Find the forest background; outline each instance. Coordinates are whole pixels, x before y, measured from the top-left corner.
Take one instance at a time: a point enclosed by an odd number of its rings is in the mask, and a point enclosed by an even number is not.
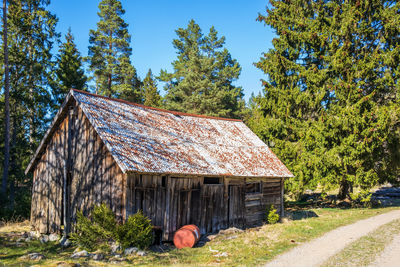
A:
[[[24,171],[49,124],[70,88],[84,90],[151,106],[192,113],[241,119],[270,147],[296,176],[285,183],[288,196],[298,200],[307,189],[326,191],[337,190],[339,199],[349,198],[355,189],[365,193],[374,186],[388,182],[398,185],[400,172],[400,92],[399,87],[400,63],[400,4],[396,1],[279,1],[271,0],[265,3],[266,9],[254,11],[254,19],[274,31],[275,37],[261,54],[245,48],[246,53],[256,53],[255,69],[262,72],[261,90],[254,89],[254,94],[245,97],[244,90],[238,83],[242,70],[240,63],[227,48],[226,39],[214,26],[203,30],[194,19],[176,29],[172,45],[176,55],[170,65],[158,70],[147,69],[145,77],[140,77],[135,66],[135,52],[131,48],[136,33],[129,31],[129,17],[119,0],[101,0],[98,5],[96,26],[88,32],[88,51],[80,51],[75,43],[73,29],[62,33],[57,31],[58,16],[49,10],[49,0],[3,0],[0,61],[1,69],[0,123],[1,173],[0,219],[15,216],[29,217],[32,177]]]

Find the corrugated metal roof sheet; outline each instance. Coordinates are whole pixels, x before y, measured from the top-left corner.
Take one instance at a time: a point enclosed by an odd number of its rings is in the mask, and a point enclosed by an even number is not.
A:
[[[72,94],[124,173],[130,171],[149,173],[193,174],[198,175],[217,175],[271,177],[290,177],[294,176],[276,156],[242,121],[193,115],[156,109],[123,101],[112,99],[74,90]]]

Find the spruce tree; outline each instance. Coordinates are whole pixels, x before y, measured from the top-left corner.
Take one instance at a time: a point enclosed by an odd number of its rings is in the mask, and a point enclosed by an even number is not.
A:
[[[273,48],[263,55],[257,65],[267,75],[263,95],[254,98],[255,107],[249,124],[264,140],[274,145],[274,149],[297,177],[290,180],[288,185],[291,190],[299,195],[307,187],[315,188],[318,184],[327,189],[339,186],[339,198],[347,197],[355,185],[365,190],[380,182],[394,181],[400,169],[394,163],[399,142],[398,130],[399,124],[399,85],[398,81],[400,52],[397,48],[399,44],[400,25],[396,22],[400,19],[399,9],[400,4],[392,1],[279,1],[271,0],[266,15],[259,15],[258,20],[275,29],[277,36],[273,41]]]
[[[185,112],[215,116],[232,117],[239,117],[244,106],[242,88],[232,84],[238,78],[242,69],[239,64],[224,47],[225,37],[218,38],[216,29],[212,26],[207,36],[204,36],[198,24],[191,20],[186,29],[180,28],[176,31],[178,38],[173,40],[174,47],[177,51],[178,57],[172,64],[174,70],[172,74],[164,70],[161,71],[159,79],[166,82],[165,90],[167,91],[166,98],[166,104],[169,109]]]
[[[65,41],[60,47],[56,62],[57,66],[56,72],[57,79],[56,84],[53,88],[53,97],[55,98],[57,106],[61,105],[70,89],[74,89],[83,90],[86,88],[86,84],[87,78],[84,72],[82,64],[82,58],[74,42],[74,39],[70,28],[65,37]]]
[[[150,68],[146,76],[143,81],[143,83],[144,105],[154,107],[161,107],[162,103],[162,99],[157,88],[157,84],[156,81],[153,76],[151,69]]]
[[[140,102],[140,83],[137,77],[136,71],[131,63],[130,58],[132,51],[130,44],[131,37],[128,32],[128,25],[121,17],[125,12],[119,0],[102,0],[99,4],[99,10],[98,15],[101,19],[97,24],[97,30],[90,30],[89,37],[89,54],[87,59],[89,62],[89,69],[93,72],[96,85],[96,92],[109,97],[117,97],[136,102]]]
[[[10,89],[9,78],[9,63],[8,56],[9,58],[8,47],[8,43],[7,36],[8,38],[7,15],[7,0],[3,0],[3,45],[4,70],[4,115],[5,113],[4,119],[5,123],[4,124],[4,160],[2,180],[1,191],[1,198],[5,199],[5,195],[7,190],[7,184],[9,173],[10,146],[9,140],[10,138],[10,110],[9,112],[10,104],[9,98],[10,92],[9,94]]]
[[[29,217],[30,202],[30,188],[31,180],[25,176],[24,171],[33,153],[47,128],[49,120],[49,115],[52,111],[52,93],[49,85],[54,74],[54,63],[52,55],[53,44],[60,38],[55,29],[57,21],[57,17],[47,10],[48,1],[32,0],[14,0],[8,2],[7,34],[9,61],[10,109],[10,147],[9,178],[7,182],[9,209],[0,208],[0,216],[7,215],[7,210],[11,213]],[[0,58],[1,64],[4,64],[4,59]]]

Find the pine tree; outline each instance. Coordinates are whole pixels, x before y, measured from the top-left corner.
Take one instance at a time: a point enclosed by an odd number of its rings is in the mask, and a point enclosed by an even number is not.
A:
[[[10,134],[9,130],[10,126],[10,113],[9,109],[10,105],[9,100],[9,91],[10,87],[9,80],[9,72],[8,49],[8,43],[7,36],[8,38],[7,15],[7,0],[3,0],[3,48],[4,56],[3,54],[4,60],[4,91],[5,117],[4,122],[5,120],[4,135],[4,161],[2,181],[1,192],[3,198],[6,193],[7,188],[7,184],[9,172],[10,146],[9,141]]]
[[[150,68],[146,76],[143,81],[144,104],[144,105],[154,107],[161,107],[162,105],[162,100],[161,96],[158,91],[157,86],[156,80],[153,78],[153,74]]]
[[[48,2],[37,0],[9,0],[7,23],[8,21],[8,42],[10,82],[10,148],[9,179],[7,184],[9,209],[0,208],[0,216],[6,215],[7,211],[25,216],[29,213],[30,205],[30,186],[31,180],[25,176],[24,171],[33,153],[47,128],[52,105],[51,90],[48,85],[54,72],[54,66],[51,52],[54,44],[60,35],[54,30],[58,19],[46,9]],[[0,58],[2,65],[4,59]],[[14,199],[17,204],[14,207]]]
[[[80,90],[84,90],[86,86],[87,77],[85,76],[82,64],[82,59],[78,50],[74,42],[74,39],[70,28],[65,37],[65,42],[61,46],[59,50],[59,54],[56,61],[57,67],[56,72],[57,80],[56,84],[53,88],[53,96],[56,100],[57,106],[60,106],[64,100],[66,95],[69,91],[72,88]]]
[[[174,70],[172,74],[162,69],[159,79],[163,81],[167,82],[165,88],[167,92],[166,99],[167,108],[174,110],[192,113],[216,116],[233,117],[239,117],[244,104],[242,97],[243,97],[242,88],[233,85],[233,82],[238,79],[241,71],[241,67],[236,60],[232,58],[228,50],[224,47],[225,37],[218,38],[216,30],[212,26],[207,36],[204,36],[198,24],[191,20],[186,29],[180,28],[175,31],[179,38],[173,40],[174,48],[177,50],[178,58],[172,63]]]
[[[140,83],[137,77],[136,70],[132,65],[130,59],[132,52],[130,45],[130,41],[131,37],[128,32],[128,25],[121,17],[125,12],[119,0],[102,0],[99,5],[99,10],[98,14],[100,18],[96,30],[90,30],[89,37],[89,55],[87,59],[89,62],[89,69],[94,73],[94,77],[96,84],[96,92],[111,97],[117,97],[136,102],[140,102]]]
[[[249,123],[254,130],[266,141],[275,145],[274,150],[290,167],[296,176],[287,186],[298,195],[307,187],[312,188],[320,184],[327,188],[340,187],[339,198],[347,197],[354,185],[366,189],[378,183],[395,179],[400,168],[393,163],[399,142],[398,130],[399,124],[399,85],[398,81],[400,52],[398,49],[400,28],[397,22],[400,18],[399,10],[400,4],[389,1],[314,1],[310,2],[298,1],[271,1],[266,15],[259,15],[258,20],[275,29],[278,36],[273,41],[274,48],[265,53],[257,65],[267,76],[263,95],[255,98],[254,116]]]

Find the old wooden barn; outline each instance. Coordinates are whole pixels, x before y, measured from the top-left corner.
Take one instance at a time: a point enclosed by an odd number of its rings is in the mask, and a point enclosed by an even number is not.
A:
[[[42,233],[57,232],[75,220],[77,210],[82,210],[86,215],[95,204],[102,203],[108,204],[121,220],[141,209],[151,219],[153,224],[162,228],[164,240],[171,240],[175,231],[181,226],[187,224],[196,224],[203,234],[232,226],[243,227],[260,224],[264,218],[266,204],[274,204],[281,213],[283,209],[283,180],[293,175],[265,144],[240,120],[209,117],[162,110],[75,90],[71,90],[39,146],[26,171],[33,173],[31,224]]]

